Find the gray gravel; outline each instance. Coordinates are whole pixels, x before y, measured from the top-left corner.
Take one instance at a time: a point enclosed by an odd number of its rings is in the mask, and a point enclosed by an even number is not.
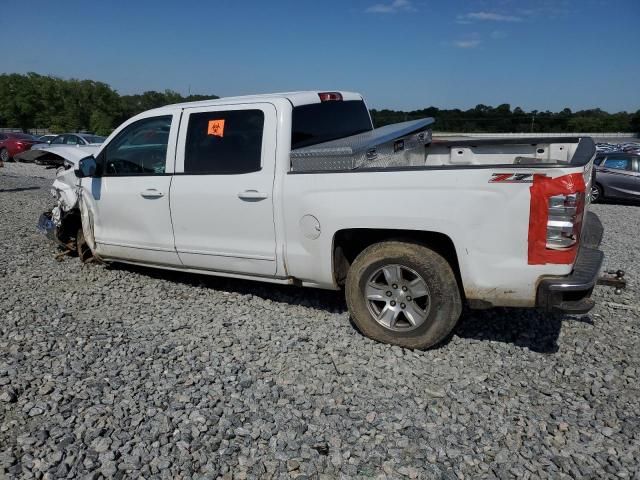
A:
[[[450,342],[435,351],[415,352],[379,344],[364,338],[351,326],[343,299],[335,293],[125,267],[81,265],[77,259],[54,260],[55,246],[33,228],[40,212],[51,205],[49,189],[53,172],[33,165],[7,164],[0,174],[0,478],[114,477],[119,478],[402,478],[640,478],[639,322],[640,308],[637,281],[640,277],[640,206],[594,205],[606,228],[604,244],[608,267],[625,267],[633,284],[621,297],[599,286],[594,293],[599,305],[588,316],[556,317],[525,310],[505,309],[466,313]]]

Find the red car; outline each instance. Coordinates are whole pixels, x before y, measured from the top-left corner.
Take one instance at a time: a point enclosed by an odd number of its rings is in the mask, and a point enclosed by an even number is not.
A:
[[[13,158],[15,155],[30,149],[31,146],[39,142],[36,138],[30,135],[22,133],[0,133],[0,164]]]

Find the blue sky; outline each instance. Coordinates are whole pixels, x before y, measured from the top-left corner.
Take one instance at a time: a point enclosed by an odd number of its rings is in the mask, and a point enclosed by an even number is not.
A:
[[[369,0],[279,1],[237,0],[181,1],[115,0],[111,2],[22,0],[1,0],[3,11],[16,14],[0,16],[3,50],[0,72],[28,72],[104,81],[123,94],[169,89],[184,93],[210,93],[226,96],[265,92],[312,89],[356,90],[364,94],[373,108],[417,109],[432,105],[444,108],[470,108],[480,103],[491,105],[506,103],[526,109],[551,110],[599,107],[609,111],[640,110],[640,0]]]

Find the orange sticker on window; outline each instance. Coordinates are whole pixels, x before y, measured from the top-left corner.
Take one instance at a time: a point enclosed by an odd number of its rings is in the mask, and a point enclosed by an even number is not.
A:
[[[207,134],[213,136],[223,137],[224,135],[225,119],[219,119],[217,120],[209,120],[208,125],[208,129]]]

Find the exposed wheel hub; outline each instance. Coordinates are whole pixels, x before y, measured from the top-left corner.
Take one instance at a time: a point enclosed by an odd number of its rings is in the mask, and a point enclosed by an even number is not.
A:
[[[430,295],[428,287],[424,279],[411,268],[401,265],[393,264],[378,268],[368,279],[364,293],[369,311],[379,324],[388,329],[395,331],[410,331],[416,329],[426,321],[430,308]]]

